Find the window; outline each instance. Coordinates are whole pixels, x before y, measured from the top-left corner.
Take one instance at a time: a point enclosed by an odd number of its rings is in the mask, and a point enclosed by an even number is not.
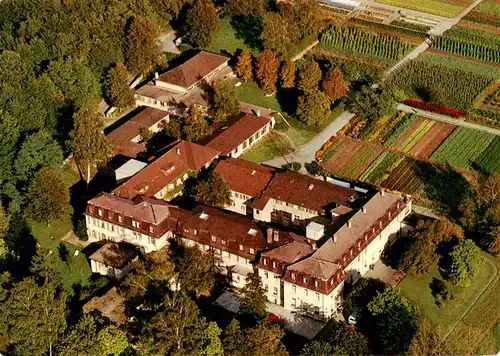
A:
[[[244,247],[244,246],[240,244],[239,246],[239,250],[242,251],[243,251]]]
[[[113,219],[113,214],[110,210],[108,213],[108,217],[109,219]]]
[[[292,306],[295,307],[296,307],[296,298],[292,298]]]
[[[265,292],[268,292],[268,284],[265,284],[264,286]]]
[[[256,210],[256,214],[259,215],[260,214],[260,210]]]
[[[132,220],[132,226],[136,228],[140,228],[140,223],[136,221]]]
[[[246,210],[245,204],[244,206],[242,203],[241,208],[241,210],[244,211]]]
[[[273,261],[273,268],[276,268],[276,262]]]
[[[226,240],[222,240],[221,243],[222,241],[222,245],[226,245]]]
[[[278,295],[278,288],[276,287],[274,287],[273,295]]]
[[[296,286],[294,285],[292,285],[292,293],[295,294],[296,294]]]
[[[250,248],[249,250],[250,254],[254,254],[255,253],[253,248]]]
[[[98,214],[99,216],[103,216],[103,210],[102,209],[98,209]]]
[[[319,293],[316,293],[316,297],[317,301],[320,301],[320,297]]]
[[[319,285],[319,283],[316,279],[315,281],[315,287],[318,287]]]
[[[304,277],[303,280],[304,283],[307,283],[308,281],[308,279]]]
[[[123,222],[123,216],[120,216],[119,214],[118,219],[118,220],[120,223]]]
[[[263,264],[267,266],[267,259],[263,259]]]
[[[105,228],[105,223],[101,221],[101,228]]]
[[[154,233],[154,228],[155,227],[151,226],[149,228],[150,233]]]
[[[294,215],[294,220],[300,220],[300,216],[298,215]]]
[[[216,236],[212,235],[211,238],[212,241],[214,242],[218,241],[217,240]]]
[[[295,280],[295,273],[291,273],[291,278]]]
[[[308,295],[308,289],[305,288],[304,291],[305,296],[307,297]]]
[[[114,225],[112,224],[110,224],[111,231],[114,232],[115,230],[114,229]]]
[[[194,235],[197,235],[198,233],[198,232],[195,228],[194,230]]]
[[[96,231],[94,230],[92,230],[92,237],[96,237]]]
[[[268,279],[268,273],[266,270],[264,273],[265,278]]]

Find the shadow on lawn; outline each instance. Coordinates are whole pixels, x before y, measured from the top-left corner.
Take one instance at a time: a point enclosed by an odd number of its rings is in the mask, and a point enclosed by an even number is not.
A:
[[[261,51],[263,50],[263,45],[261,39],[260,40],[263,27],[262,18],[255,16],[243,16],[232,16],[230,23],[235,31],[236,38],[243,40],[244,44],[248,46],[249,48]]]

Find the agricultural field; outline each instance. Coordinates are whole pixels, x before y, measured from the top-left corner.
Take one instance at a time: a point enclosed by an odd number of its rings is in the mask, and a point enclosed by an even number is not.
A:
[[[476,161],[494,140],[496,136],[486,133],[463,127],[458,127],[448,139],[444,141],[441,145],[430,157],[430,159],[441,163],[447,163],[454,167],[465,169],[469,169],[473,168]]]
[[[479,109],[484,110],[495,112],[500,112],[500,80],[491,85],[486,91],[483,96],[479,98],[475,106]]]
[[[400,7],[408,9],[437,15],[445,17],[454,17],[459,14],[462,10],[472,2],[472,0],[457,0],[453,1],[449,0],[417,0],[419,1],[411,0],[374,0],[377,2],[393,6]]]
[[[496,26],[500,23],[500,3],[496,0],[488,0],[484,1],[474,8],[474,10],[467,15],[464,19],[468,21],[483,24],[489,25]]]
[[[402,41],[399,37],[386,35],[354,27],[342,27],[334,26],[322,33],[320,39],[321,48],[328,51],[336,51],[351,56],[356,56],[364,58],[390,62],[395,62],[403,57],[412,50],[414,46],[412,44]]]
[[[480,43],[470,39],[460,39],[446,34],[446,35],[438,37],[432,42],[431,48],[434,49],[478,60],[498,64],[500,63],[500,50],[498,47],[498,43],[495,45],[488,45]]]
[[[382,152],[382,148],[371,146],[362,146],[359,150],[352,158],[352,163],[343,167],[344,168],[340,170],[339,175],[346,178],[356,180],[371,164]]]

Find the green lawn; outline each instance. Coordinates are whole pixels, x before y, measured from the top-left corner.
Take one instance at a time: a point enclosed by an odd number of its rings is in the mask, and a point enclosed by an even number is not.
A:
[[[271,109],[277,111],[283,111],[277,100],[275,95],[269,97],[265,96],[265,92],[254,82],[250,82],[244,83],[243,81],[240,86],[236,87],[236,91],[238,100],[251,104]]]
[[[229,17],[225,17],[220,19],[220,25],[218,33],[214,37],[210,45],[206,47],[206,50],[216,53],[224,53],[226,52],[233,55],[240,49],[246,49],[251,50],[243,41],[243,39],[236,37],[235,31],[231,25]]]
[[[38,223],[30,220],[29,224],[33,235],[39,245],[51,251],[55,254],[56,266],[57,271],[61,273],[65,287],[68,292],[72,292],[72,285],[79,283],[82,285],[87,285],[91,272],[89,264],[85,256],[81,253],[77,256],[73,255],[77,247],[71,244],[64,243],[68,251],[66,263],[59,256],[59,247],[61,243],[60,239],[73,229],[69,215],[66,219],[54,222],[49,226],[43,223]],[[68,187],[79,181],[79,176],[66,165],[62,168],[60,172],[64,180]]]
[[[420,0],[416,1],[412,0],[375,0],[377,2],[393,6],[406,8],[412,10],[419,11],[442,16],[447,17],[453,17],[459,14],[463,10],[465,6],[453,5],[449,3],[444,2],[437,0]]]
[[[240,156],[240,158],[253,162],[258,163],[263,162],[277,158],[281,156],[292,152],[292,148],[290,144],[286,138],[274,132],[271,132],[253,147],[247,151],[244,155]]]
[[[443,336],[452,331],[449,337],[462,333],[463,326],[469,320],[473,327],[485,328],[484,336],[494,331],[493,327],[499,319],[497,308],[500,302],[498,294],[498,278],[497,269],[499,260],[483,252],[485,260],[478,273],[474,276],[471,286],[467,288],[451,287],[454,299],[446,302],[445,307],[440,308],[436,305],[435,300],[431,293],[430,284],[433,277],[443,280],[436,268],[432,273],[419,277],[406,276],[398,286],[400,292],[419,308],[420,315],[432,322]],[[483,289],[493,278],[493,281],[477,301],[476,299]],[[461,322],[458,321],[472,304],[472,307]],[[480,339],[476,346],[479,346]]]

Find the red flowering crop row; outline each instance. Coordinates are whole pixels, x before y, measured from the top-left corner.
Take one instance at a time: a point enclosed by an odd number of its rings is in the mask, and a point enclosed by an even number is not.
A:
[[[434,112],[451,116],[457,118],[463,116],[465,113],[461,111],[446,107],[433,104],[420,101],[415,99],[409,98],[404,101],[405,104],[414,107],[425,110]]]

